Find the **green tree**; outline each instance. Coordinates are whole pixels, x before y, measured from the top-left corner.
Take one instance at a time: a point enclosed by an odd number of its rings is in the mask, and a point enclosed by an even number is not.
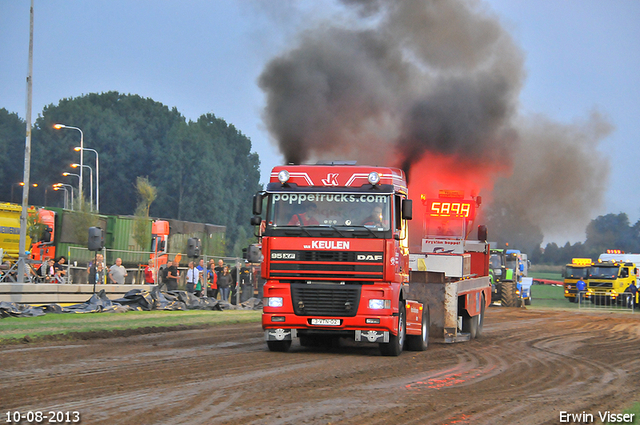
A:
[[[133,237],[137,244],[144,249],[147,249],[151,239],[151,234],[149,214],[150,206],[157,197],[157,190],[154,186],[150,184],[147,177],[138,176],[136,182],[136,188],[138,193],[139,201],[134,214],[135,218],[133,229]]]
[[[33,132],[32,159],[32,179],[43,185],[65,182],[77,188],[78,178],[60,176],[65,171],[70,171],[67,165],[79,162],[79,154],[73,149],[80,145],[80,132],[69,129],[54,130],[53,124],[58,123],[83,129],[84,147],[97,150],[100,160],[100,214],[130,215],[136,211],[138,194],[134,183],[139,176],[148,176],[148,182],[157,189],[157,200],[147,208],[149,214],[156,217],[224,225],[226,229],[225,243],[228,253],[232,252],[237,241],[247,239],[239,232],[242,227],[246,235],[252,235],[250,224],[252,194],[261,189],[258,154],[251,152],[251,141],[232,125],[212,114],[204,114],[196,122],[188,121],[174,108],[170,109],[158,102],[135,95],[123,95],[115,91],[60,100],[57,105],[48,105],[36,121]],[[95,157],[92,151],[84,151],[84,164],[95,169]],[[89,171],[85,168],[83,182],[85,198],[89,198]],[[19,161],[12,161],[13,170],[23,169]],[[6,114],[5,122],[17,119]]]
[[[26,124],[17,114],[11,113],[4,108],[0,108],[0,199],[9,202],[20,202],[23,189],[16,185],[23,180],[25,138]],[[11,199],[12,187],[13,189],[13,199]]]

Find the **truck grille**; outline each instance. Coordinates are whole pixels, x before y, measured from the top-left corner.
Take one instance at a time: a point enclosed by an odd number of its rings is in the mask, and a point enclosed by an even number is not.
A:
[[[272,251],[270,267],[270,277],[273,278],[345,281],[346,280],[366,280],[370,281],[383,279],[383,252],[325,251]]]
[[[612,282],[603,282],[593,281],[589,281],[589,287],[592,288],[612,288]]]
[[[356,315],[360,299],[361,285],[313,284],[291,284],[291,293],[294,311],[297,316],[333,316],[352,317]]]

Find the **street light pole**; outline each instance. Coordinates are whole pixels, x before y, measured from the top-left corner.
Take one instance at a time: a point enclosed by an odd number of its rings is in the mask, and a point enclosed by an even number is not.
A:
[[[82,168],[84,167],[83,158],[84,143],[83,142],[83,132],[80,128],[66,125],[62,124],[54,124],[53,128],[58,129],[62,129],[66,128],[69,129],[73,129],[79,131],[81,135],[80,146],[81,147],[80,154],[80,164],[81,168],[80,172],[79,189],[79,196],[83,198],[83,172]]]
[[[93,149],[89,148],[77,147],[73,150],[80,151],[84,150],[94,152],[96,156],[96,212],[99,212],[100,208],[99,207],[99,198],[100,200],[99,191],[100,186],[99,181],[99,156],[97,151]]]
[[[68,209],[68,199],[67,201],[68,195],[68,190],[65,188],[67,187],[53,185],[53,191],[64,190],[65,194],[63,207],[64,209]]]
[[[80,179],[80,175],[78,174],[66,172],[62,173],[63,176],[74,176],[79,178],[77,179]],[[73,188],[71,190],[71,196],[72,200],[71,204],[71,208],[73,211],[73,199],[74,195]]]
[[[87,165],[75,164],[71,164],[71,167],[74,168],[80,167],[83,168],[89,168],[90,172],[90,208],[93,213],[93,171],[91,167]],[[80,181],[82,181],[82,177],[81,176]],[[82,176],[82,171],[81,174]]]
[[[69,187],[71,199],[71,210],[75,209],[74,208],[73,191],[73,186],[68,184],[61,183],[57,183],[53,185],[54,190],[63,189],[67,192],[66,187]],[[65,207],[63,208],[67,208],[67,206],[66,197],[65,200]]]

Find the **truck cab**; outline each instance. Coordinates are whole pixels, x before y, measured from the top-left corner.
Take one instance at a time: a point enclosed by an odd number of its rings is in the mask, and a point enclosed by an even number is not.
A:
[[[630,262],[619,262],[614,260],[608,261],[599,261],[590,266],[587,287],[587,296],[595,305],[602,305],[617,304],[621,295],[629,285],[633,282],[637,284],[638,274],[638,270],[635,264]]]
[[[564,288],[564,297],[570,302],[577,302],[577,294],[578,290],[576,285],[579,280],[583,280],[588,285],[589,270],[593,261],[589,258],[573,258],[571,263],[567,264],[563,272],[563,276],[564,280],[563,284]]]
[[[358,166],[352,163],[331,162],[312,165],[292,165],[275,167],[265,191],[254,196],[254,217],[251,224],[260,226],[263,261],[261,271],[265,283],[262,324],[269,349],[273,351],[287,351],[293,339],[298,337],[302,346],[313,345],[346,337],[359,341],[377,343],[383,355],[399,355],[406,340],[410,347],[426,348],[425,329],[427,318],[421,304],[409,301],[406,294],[409,276],[407,220],[411,218],[411,208],[404,171],[395,168]]]

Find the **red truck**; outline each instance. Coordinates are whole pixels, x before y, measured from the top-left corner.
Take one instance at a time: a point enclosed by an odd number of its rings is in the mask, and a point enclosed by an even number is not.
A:
[[[427,348],[432,321],[429,300],[416,301],[411,297],[410,280],[414,274],[418,282],[413,293],[420,297],[428,297],[431,290],[425,286],[433,278],[427,270],[410,270],[407,220],[412,219],[412,201],[408,199],[407,183],[403,170],[387,167],[358,166],[352,163],[332,162],[313,165],[292,165],[275,167],[265,191],[260,192],[254,196],[252,225],[260,225],[262,257],[261,274],[265,278],[262,324],[270,351],[287,351],[296,337],[302,346],[331,343],[342,336],[359,342],[378,343],[382,355],[398,356],[404,348],[421,351]],[[462,308],[478,317],[485,307],[479,304],[490,298],[490,285],[487,278],[488,295],[463,301]],[[433,272],[440,284],[445,279],[442,273]],[[266,217],[260,217],[264,209]]]

